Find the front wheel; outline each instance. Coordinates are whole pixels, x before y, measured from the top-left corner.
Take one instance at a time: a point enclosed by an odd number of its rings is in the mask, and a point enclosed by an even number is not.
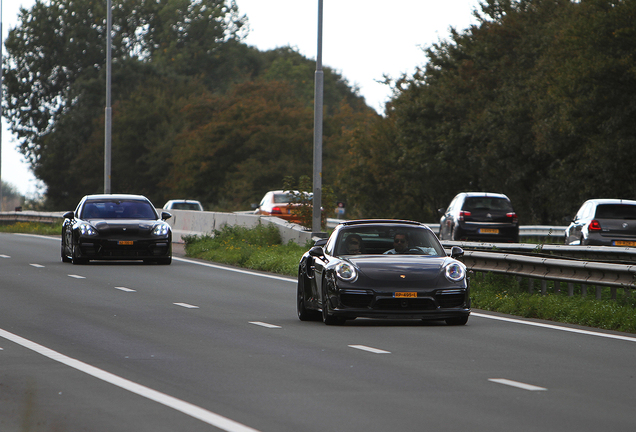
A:
[[[304,321],[321,321],[321,316],[318,311],[307,309],[306,306],[305,290],[304,285],[306,280],[304,276],[300,271],[298,276],[297,291],[297,313],[299,320]]]
[[[322,308],[322,317],[324,324],[329,325],[340,325],[344,324],[345,320],[341,317],[335,316],[329,312],[329,300],[327,296],[327,291],[325,285],[326,280],[323,283],[323,287],[322,291],[323,295]]]
[[[88,263],[88,259],[79,257],[77,251],[77,246],[75,245],[71,245],[72,252],[72,256],[71,263],[75,265],[86,264]]]

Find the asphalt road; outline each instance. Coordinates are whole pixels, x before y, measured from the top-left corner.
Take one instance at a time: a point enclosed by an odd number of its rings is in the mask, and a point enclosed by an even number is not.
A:
[[[633,431],[636,426],[635,370],[636,336],[520,319],[475,311],[466,326],[453,327],[438,323],[356,320],[340,327],[299,321],[295,314],[295,281],[285,277],[244,271],[178,257],[168,266],[127,263],[98,263],[79,266],[60,262],[60,239],[0,233],[0,431],[271,431],[506,431]]]

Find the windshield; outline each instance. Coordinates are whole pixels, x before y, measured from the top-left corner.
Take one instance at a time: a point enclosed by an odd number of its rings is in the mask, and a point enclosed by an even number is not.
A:
[[[336,248],[336,256],[362,254],[402,254],[436,256],[446,256],[444,249],[431,231],[422,227],[412,227],[379,225],[381,226],[355,226],[343,229],[339,232]]]
[[[108,200],[92,201],[85,202],[80,215],[80,219],[134,219],[157,220],[157,215],[153,207],[148,202],[136,200]]]

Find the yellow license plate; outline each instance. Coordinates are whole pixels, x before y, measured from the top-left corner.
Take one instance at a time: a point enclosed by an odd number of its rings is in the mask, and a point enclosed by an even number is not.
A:
[[[636,247],[636,241],[615,241],[614,244],[616,246],[621,246]]]
[[[118,241],[118,245],[132,245],[135,243],[132,241]]]
[[[478,231],[482,234],[499,234],[499,229],[487,229],[483,228]]]
[[[394,293],[394,298],[417,298],[417,293],[415,292],[398,292]]]

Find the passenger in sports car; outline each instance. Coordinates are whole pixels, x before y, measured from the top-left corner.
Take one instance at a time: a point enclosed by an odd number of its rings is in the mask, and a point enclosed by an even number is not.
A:
[[[362,238],[357,234],[350,234],[346,239],[346,250],[348,254],[362,254]]]

